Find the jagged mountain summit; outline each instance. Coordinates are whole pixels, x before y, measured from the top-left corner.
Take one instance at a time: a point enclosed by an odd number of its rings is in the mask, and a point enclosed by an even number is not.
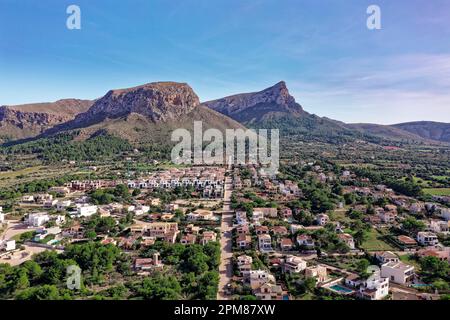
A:
[[[315,140],[336,143],[359,139],[377,143],[383,140],[412,141],[423,143],[438,142],[448,143],[450,139],[450,124],[431,122],[421,122],[398,124],[389,126],[372,124],[349,124],[324,117],[320,117],[305,111],[290,93],[285,82],[281,81],[273,86],[258,92],[242,93],[207,102],[201,103],[198,96],[188,84],[173,82],[154,82],[130,88],[110,90],[101,98],[94,100],[65,99],[52,103],[40,103],[16,106],[0,106],[0,142],[11,141],[18,143],[22,139],[47,137],[66,132],[76,132],[77,139],[82,140],[104,133],[125,139],[133,144],[160,143],[169,144],[171,132],[179,127],[192,131],[194,121],[203,121],[203,129],[214,128],[221,130],[249,127],[253,128],[280,129],[281,138]]]
[[[198,97],[189,85],[185,83],[167,82],[155,82],[131,88],[112,90],[108,91],[104,97],[98,99],[86,112],[77,115],[73,120],[58,125],[46,131],[44,136],[77,129],[80,133],[80,137],[89,137],[102,131],[127,140],[133,143],[162,142],[170,142],[170,132],[178,128],[192,130],[194,121],[202,121],[204,128],[216,128],[222,131],[226,129],[243,128],[241,124],[219,113],[209,109],[201,105]]]
[[[294,97],[290,95],[285,82],[281,81],[273,86],[258,92],[238,94],[215,100],[202,103],[207,107],[226,115],[242,123],[250,124],[251,123],[256,123],[285,115],[299,117],[305,114],[300,104],[296,102]]]
[[[206,102],[203,105],[222,113],[244,124],[249,127],[257,128],[278,129],[286,136],[292,135],[336,137],[337,136],[348,136],[352,134],[353,130],[346,127],[343,123],[319,116],[306,112],[290,93],[285,82],[281,81],[274,85],[259,92],[245,93],[229,96],[224,98]]]

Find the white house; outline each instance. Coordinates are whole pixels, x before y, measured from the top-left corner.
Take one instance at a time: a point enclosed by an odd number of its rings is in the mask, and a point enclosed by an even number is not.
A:
[[[72,203],[71,200],[66,200],[62,201],[58,201],[56,205],[57,211],[62,211],[71,206]]]
[[[276,282],[275,277],[271,274],[264,270],[252,270],[248,273],[249,277],[250,287],[254,290],[260,287],[264,284],[268,283],[272,283],[275,284]]]
[[[260,225],[260,224],[264,219],[264,213],[261,211],[253,211],[252,219],[254,224],[256,225]]]
[[[30,213],[28,216],[27,220],[27,224],[30,226],[35,227],[39,227],[43,225],[50,220],[49,215],[46,213]]]
[[[314,247],[315,245],[314,241],[310,235],[302,234],[301,234],[297,236],[297,239],[296,239],[299,246]]]
[[[387,278],[391,281],[400,284],[405,284],[410,281],[411,281],[414,276],[414,266],[408,265],[401,262],[389,262],[382,265],[381,268],[381,277]]]
[[[375,258],[382,264],[389,263],[387,262],[392,262],[396,263],[399,262],[399,258],[397,255],[390,251],[385,251],[383,252],[379,252],[375,254]]]
[[[22,196],[22,202],[27,203],[31,203],[35,201],[34,196],[32,195],[24,195],[26,196]]]
[[[242,265],[251,265],[253,261],[253,258],[251,256],[245,255],[241,255],[237,257],[237,263],[239,266]]]
[[[5,214],[0,211],[0,223],[3,223],[5,220]]]
[[[445,233],[449,231],[449,224],[447,221],[437,220],[432,220],[429,222],[428,229],[429,230],[436,233]]]
[[[145,214],[149,212],[150,208],[151,207],[143,205],[139,205],[135,207],[134,212],[135,215],[138,216]]]
[[[435,233],[429,232],[418,232],[417,237],[417,241],[421,244],[427,246],[435,246],[439,243],[438,238]]]
[[[380,300],[387,296],[389,292],[389,279],[378,275],[374,275],[368,279],[361,285],[360,289],[359,294],[362,298],[372,300]]]
[[[81,217],[89,217],[97,213],[98,209],[99,208],[95,205],[80,205],[82,206],[77,206],[77,215]]]
[[[316,217],[316,223],[321,226],[322,226],[326,225],[329,221],[329,216],[325,214],[318,214]]]
[[[440,216],[447,221],[450,221],[450,209],[448,208],[441,208],[440,211]]]
[[[272,249],[271,236],[267,234],[262,234],[258,236],[259,249],[262,251],[271,251]]]
[[[285,272],[292,273],[298,273],[306,269],[307,265],[306,261],[305,261],[299,257],[293,256],[289,256],[285,258],[284,268]]]
[[[65,216],[61,215],[57,215],[55,219],[56,226],[57,225],[62,225],[66,220]]]
[[[244,225],[248,223],[247,216],[246,212],[244,211],[237,211],[236,214],[236,220],[238,225]]]
[[[204,220],[213,220],[214,218],[213,212],[209,210],[198,209],[186,215],[187,220],[191,221]]]
[[[9,240],[7,241],[6,242],[6,251],[11,251],[16,249],[16,241],[14,240]]]

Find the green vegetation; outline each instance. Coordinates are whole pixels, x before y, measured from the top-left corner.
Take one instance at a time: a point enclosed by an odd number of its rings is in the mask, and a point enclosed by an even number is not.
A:
[[[383,240],[384,236],[380,234],[377,230],[373,229],[371,229],[367,234],[367,239],[361,244],[361,248],[368,251],[381,251],[394,250],[394,248],[389,244]]]
[[[450,196],[450,188],[426,188],[422,190],[424,191],[424,193],[428,195],[443,196]]]
[[[41,299],[72,299],[76,295],[85,295],[90,293],[85,290],[85,285],[101,284],[114,272],[119,271],[116,267],[120,261],[126,261],[128,258],[122,254],[120,250],[116,247],[111,245],[102,245],[99,243],[89,242],[81,244],[75,244],[67,246],[65,252],[59,255],[53,251],[45,251],[37,255],[31,260],[17,267],[12,267],[6,264],[0,264],[0,298],[5,299],[11,298],[32,300]],[[66,289],[66,268],[71,265],[75,265],[80,267],[82,271],[82,291],[71,291]]]
[[[96,204],[108,204],[114,202],[126,202],[130,200],[131,196],[128,187],[125,185],[121,184],[112,189],[99,189],[95,190],[89,194],[93,203]]]
[[[220,261],[220,247],[218,243],[210,242],[203,246],[197,244],[185,246],[181,244],[169,244],[161,242],[157,243],[142,253],[144,257],[152,255],[155,250],[159,252],[164,259],[164,263],[173,266],[178,271],[165,280],[158,278],[146,281],[137,285],[139,289],[136,293],[146,299],[179,299],[181,295],[190,297],[192,299],[216,299],[218,287],[219,275],[217,271]]]
[[[107,157],[107,158],[116,157],[124,152],[133,150],[132,146],[125,140],[103,133],[99,133],[84,141],[77,141],[73,140],[79,135],[79,132],[72,132],[70,133],[64,133],[48,138],[42,138],[38,140],[24,143],[19,145],[13,145],[9,147],[0,149],[0,151],[8,156],[20,155],[38,154],[38,158],[48,162],[58,162],[64,160],[96,160]]]

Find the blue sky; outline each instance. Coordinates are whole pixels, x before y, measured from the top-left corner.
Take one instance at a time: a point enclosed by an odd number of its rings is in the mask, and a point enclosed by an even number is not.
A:
[[[284,79],[297,100],[309,112],[348,122],[372,122],[385,124],[418,120],[450,121],[450,2],[446,0],[172,0],[133,0],[125,1],[103,0],[0,0],[0,104],[13,104],[48,101],[71,97],[92,99],[104,95],[109,89],[129,87],[149,82],[169,80],[189,83],[203,101],[241,92],[258,91]],[[366,9],[372,3],[381,7],[382,30],[368,30],[366,26]],[[67,30],[66,25],[66,7],[74,3],[81,8],[81,30]]]

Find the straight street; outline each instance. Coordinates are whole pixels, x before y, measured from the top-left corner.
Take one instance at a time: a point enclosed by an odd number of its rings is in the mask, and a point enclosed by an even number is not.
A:
[[[232,177],[225,177],[224,202],[221,223],[221,237],[220,241],[221,251],[221,260],[219,268],[219,275],[220,275],[218,292],[217,297],[218,300],[224,300],[228,299],[226,292],[227,286],[230,282],[232,277],[232,239],[233,212],[230,206],[232,191]]]

